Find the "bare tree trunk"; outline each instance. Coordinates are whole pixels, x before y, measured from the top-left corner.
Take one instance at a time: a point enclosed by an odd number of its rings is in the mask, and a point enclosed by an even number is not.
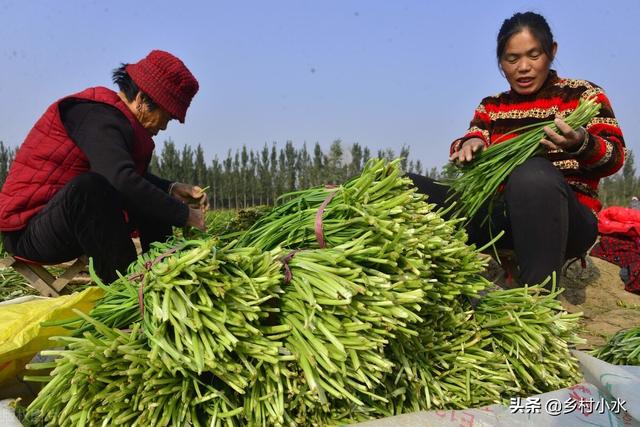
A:
[[[234,183],[234,205],[236,210],[238,210],[239,199],[238,198],[237,186]]]

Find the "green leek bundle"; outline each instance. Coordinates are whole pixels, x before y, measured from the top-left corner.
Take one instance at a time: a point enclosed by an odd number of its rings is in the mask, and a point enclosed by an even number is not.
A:
[[[618,365],[640,365],[640,326],[633,328],[622,330],[613,335],[605,345],[594,350],[591,354],[595,357],[606,362]]]
[[[545,148],[539,143],[546,135],[543,128],[548,125],[553,131],[559,130],[552,120],[527,126],[514,130],[518,135],[506,141],[492,145],[478,154],[476,158],[467,166],[462,168],[460,176],[448,183],[459,197],[459,206],[456,212],[458,216],[464,216],[468,220],[477,214],[481,207],[489,201],[489,211],[491,211],[492,202],[497,193],[499,188],[513,171],[517,167],[533,156],[542,154]],[[576,109],[563,120],[574,129],[585,125],[598,114],[601,105],[593,98],[586,100],[581,100]]]

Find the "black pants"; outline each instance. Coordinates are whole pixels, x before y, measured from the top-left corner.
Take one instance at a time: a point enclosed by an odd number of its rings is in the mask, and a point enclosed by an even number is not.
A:
[[[133,228],[139,231],[143,251],[147,251],[151,242],[164,240],[173,233],[171,225],[163,224],[142,215],[124,202],[113,186],[101,175],[89,172],[76,177],[61,189],[48,203],[45,208],[28,221],[26,228],[12,232],[3,232],[3,240],[5,247],[9,253],[35,261],[50,264],[69,261],[82,255],[91,256],[97,273],[108,284],[117,278],[116,270],[125,275],[129,264],[136,259],[136,250],[130,236]],[[126,209],[128,216],[128,223],[123,214]]]
[[[553,272],[560,278],[560,271],[566,259],[582,255],[592,246],[597,237],[597,218],[590,209],[579,203],[575,194],[564,178],[561,172],[546,158],[534,157],[517,167],[508,178],[502,194],[495,203],[491,216],[491,224],[482,221],[488,211],[485,206],[468,224],[469,243],[483,245],[490,241],[490,236],[504,230],[505,234],[495,245],[499,248],[514,249],[519,269],[519,283],[524,284],[539,284]],[[429,178],[413,174],[408,174],[420,192],[429,196],[429,202],[444,206],[450,193],[448,187],[436,183]]]

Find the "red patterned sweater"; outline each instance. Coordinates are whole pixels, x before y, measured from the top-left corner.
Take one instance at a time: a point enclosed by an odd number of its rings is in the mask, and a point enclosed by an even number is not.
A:
[[[508,143],[508,139],[516,135],[513,131],[520,127],[567,116],[577,107],[579,100],[595,96],[601,107],[599,114],[585,126],[589,134],[584,144],[571,151],[559,150],[547,152],[547,156],[563,173],[567,181],[576,193],[580,202],[596,212],[602,209],[597,192],[600,179],[613,174],[620,169],[624,161],[625,147],[623,136],[608,99],[602,89],[596,85],[584,80],[567,79],[558,77],[555,71],[551,70],[546,82],[536,94],[523,96],[511,90],[498,95],[485,98],[477,108],[466,134],[452,143],[451,153],[457,151],[465,140],[475,137],[481,138],[487,147],[502,137],[498,143]]]

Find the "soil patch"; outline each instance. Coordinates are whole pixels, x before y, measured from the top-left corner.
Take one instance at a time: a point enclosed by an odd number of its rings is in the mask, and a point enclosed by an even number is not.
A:
[[[568,270],[562,281],[565,292],[559,297],[568,312],[583,312],[582,324],[583,330],[580,335],[587,340],[587,344],[582,347],[590,348],[604,344],[609,337],[619,330],[640,325],[640,295],[634,294],[624,290],[624,284],[619,275],[620,268],[616,265],[595,257],[588,257],[586,269],[582,269],[579,262],[573,264]]]

